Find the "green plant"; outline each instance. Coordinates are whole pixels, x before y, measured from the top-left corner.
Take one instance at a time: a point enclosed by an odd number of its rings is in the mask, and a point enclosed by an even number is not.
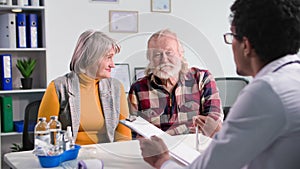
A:
[[[22,151],[22,146],[16,143],[12,143],[12,147],[9,148],[13,151],[11,152],[17,152]]]
[[[18,59],[17,62],[16,66],[24,78],[29,78],[33,72],[35,68],[36,64],[36,59],[28,58],[30,59]]]

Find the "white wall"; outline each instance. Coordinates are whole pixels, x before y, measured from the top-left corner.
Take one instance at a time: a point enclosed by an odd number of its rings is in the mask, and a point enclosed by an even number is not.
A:
[[[234,0],[171,0],[171,13],[157,13],[151,12],[150,5],[151,0],[121,0],[117,3],[92,2],[89,0],[46,0],[46,28],[47,60],[47,81],[48,83],[55,78],[69,71],[69,64],[77,39],[82,32],[88,29],[97,29],[120,41],[122,48],[121,53],[115,56],[115,62],[118,63],[122,62],[129,63],[132,73],[134,67],[139,67],[146,66],[147,61],[145,56],[146,42],[150,34],[163,28],[169,28],[177,33],[180,38],[185,45],[186,57],[190,65],[207,68],[216,76],[236,76],[232,53],[230,45],[226,45],[223,40],[223,34],[229,31],[230,24],[229,21],[229,8]],[[109,10],[127,10],[139,12],[139,29],[138,33],[113,33],[109,32]]]

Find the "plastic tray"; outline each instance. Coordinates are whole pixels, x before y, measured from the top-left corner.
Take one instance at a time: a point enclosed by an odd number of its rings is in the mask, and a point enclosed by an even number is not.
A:
[[[38,156],[39,161],[41,166],[45,168],[55,167],[59,166],[62,162],[70,160],[73,160],[77,158],[79,150],[81,147],[79,145],[75,145],[75,148],[70,150],[64,151],[62,154],[54,156]]]

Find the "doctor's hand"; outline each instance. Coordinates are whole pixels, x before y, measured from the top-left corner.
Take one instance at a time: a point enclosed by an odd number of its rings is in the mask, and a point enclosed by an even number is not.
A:
[[[161,138],[160,138],[156,136],[151,136],[151,138],[149,139],[141,138],[140,140],[139,138],[140,148],[142,152],[143,159],[152,166],[158,169],[161,168],[162,164],[166,161],[170,159],[169,153],[168,149],[166,145]]]

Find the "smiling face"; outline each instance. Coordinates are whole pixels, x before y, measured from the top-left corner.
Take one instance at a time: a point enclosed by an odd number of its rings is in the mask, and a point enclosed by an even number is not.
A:
[[[114,60],[113,62],[113,58],[115,54],[115,52],[113,48],[104,56],[102,57],[101,58],[99,61],[98,67],[96,75],[96,79],[110,78],[111,76],[111,69],[115,67]]]
[[[178,47],[178,43],[176,39],[174,37],[170,36],[162,36],[157,38],[153,38],[150,42],[148,46],[150,53],[150,57],[149,59],[151,64],[154,69],[153,70],[153,74],[157,76],[162,79],[167,79],[178,75],[180,71],[181,67],[181,62],[182,58],[179,52]]]

